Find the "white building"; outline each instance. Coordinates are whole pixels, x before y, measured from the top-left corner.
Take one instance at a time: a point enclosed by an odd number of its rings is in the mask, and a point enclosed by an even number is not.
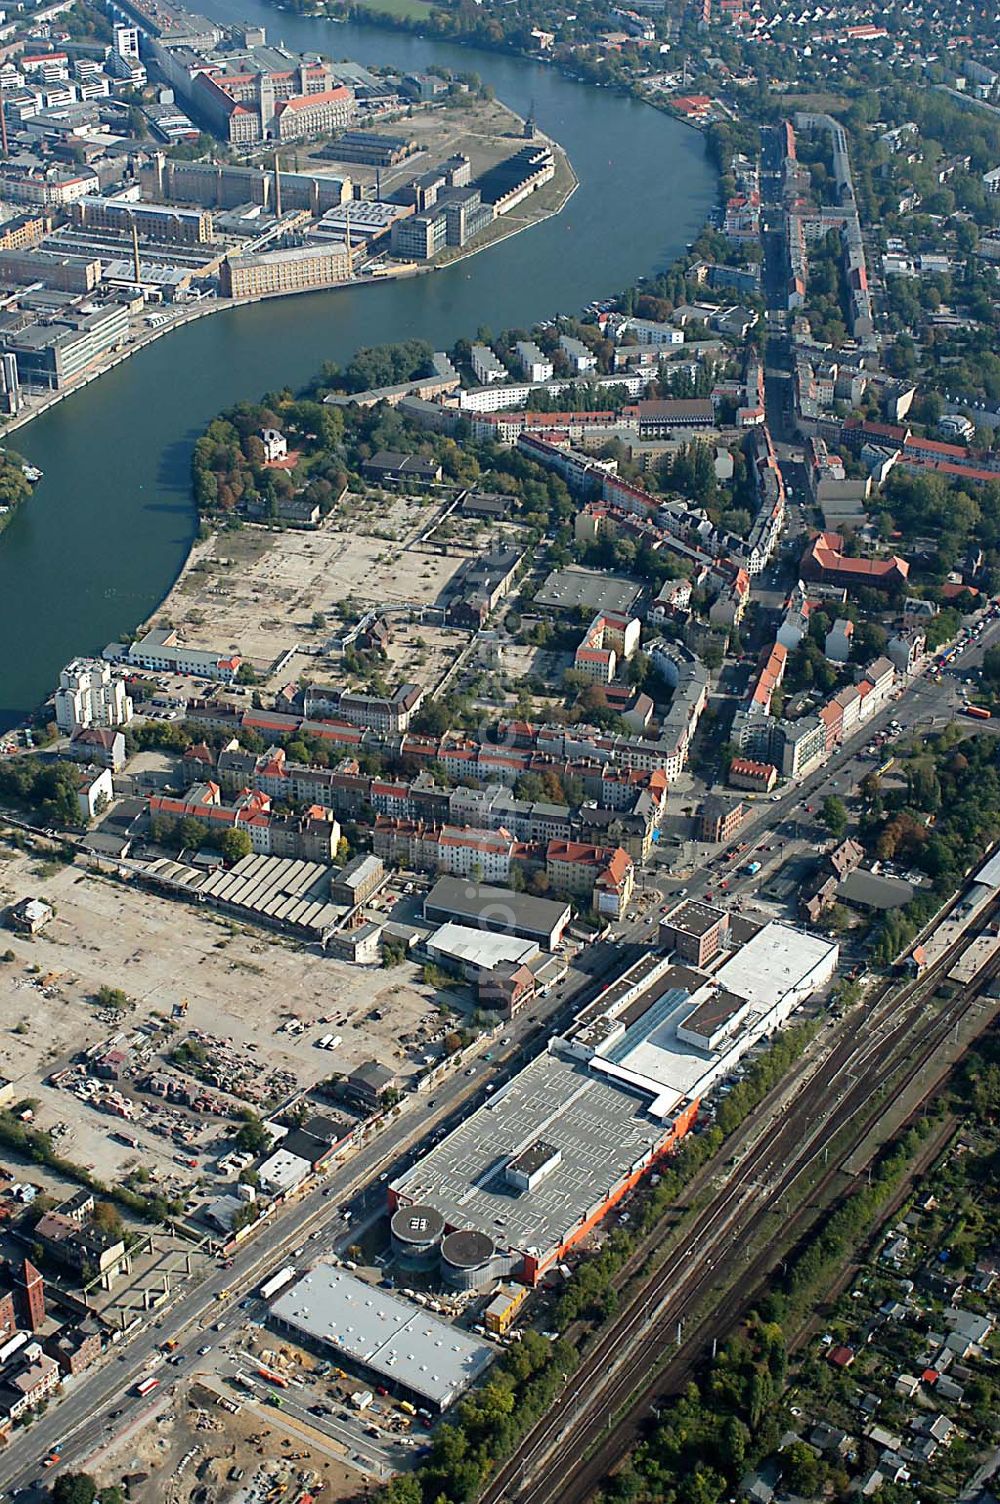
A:
[[[131,63],[138,63],[140,59],[139,29],[135,26],[119,23],[114,26],[114,52],[118,57]]]
[[[496,382],[505,382],[510,378],[507,369],[488,345],[474,344],[471,348],[471,362],[474,375],[479,382],[486,385]]]
[[[568,358],[576,375],[584,375],[593,372],[597,366],[597,361],[596,357],[583,342],[576,338],[565,335],[560,335],[560,346]]]
[[[280,430],[271,428],[265,428],[260,431],[260,437],[263,445],[265,462],[270,463],[286,459],[288,451],[287,440]]]
[[[944,439],[950,441],[971,441],[975,435],[975,424],[966,415],[959,413],[943,415],[938,424],[938,429]]]
[[[619,329],[619,337],[628,333],[634,335],[639,345],[662,346],[679,346],[684,344],[684,333],[682,328],[676,328],[670,325],[654,321],[633,318],[626,321]]]
[[[551,380],[554,374],[552,362],[533,341],[517,341],[515,348],[523,373],[530,382],[545,382]]]
[[[524,406],[529,400],[532,389],[529,383],[508,384],[498,383],[476,389],[461,391],[459,398],[460,408],[466,412],[481,413],[486,414]],[[492,431],[489,435],[476,433],[474,428],[475,437],[492,436]]]
[[[112,776],[110,768],[103,768],[99,770],[91,770],[86,774],[78,790],[78,802],[81,820],[91,821],[109,806],[114,796]]]
[[[122,679],[113,676],[110,665],[98,659],[79,658],[72,661],[61,671],[60,684],[55,696],[56,723],[60,731],[68,734],[80,727],[114,727],[129,724],[134,709]]]
[[[169,628],[153,628],[140,640],[129,647],[126,660],[130,664],[150,671],[192,675],[231,684],[235,679],[242,662],[241,656],[235,654],[223,655],[210,650],[191,648],[180,643],[176,632]]]

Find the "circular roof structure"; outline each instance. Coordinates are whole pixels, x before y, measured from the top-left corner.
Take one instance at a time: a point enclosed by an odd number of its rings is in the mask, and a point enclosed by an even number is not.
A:
[[[444,1218],[437,1208],[425,1203],[415,1203],[397,1208],[391,1219],[390,1228],[392,1237],[397,1243],[425,1246],[438,1243],[444,1232]]]
[[[486,1263],[493,1257],[495,1250],[492,1240],[483,1232],[473,1229],[451,1232],[444,1240],[441,1247],[442,1260],[458,1269],[475,1269]]]

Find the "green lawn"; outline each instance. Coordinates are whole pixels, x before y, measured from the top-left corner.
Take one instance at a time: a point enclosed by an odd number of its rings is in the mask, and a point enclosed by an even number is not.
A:
[[[395,18],[420,21],[426,19],[432,7],[423,0],[356,0],[357,4],[374,12],[380,12]]]

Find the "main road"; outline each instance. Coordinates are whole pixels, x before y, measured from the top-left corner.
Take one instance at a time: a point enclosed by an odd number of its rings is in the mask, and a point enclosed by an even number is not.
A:
[[[0,1490],[25,1488],[41,1477],[43,1458],[57,1449],[63,1467],[78,1469],[118,1431],[132,1425],[151,1402],[134,1395],[135,1383],[150,1372],[150,1364],[163,1344],[174,1339],[179,1344],[173,1356],[186,1359],[177,1369],[165,1363],[152,1370],[160,1381],[157,1400],[174,1380],[182,1378],[200,1346],[221,1344],[248,1321],[240,1302],[274,1268],[295,1260],[296,1251],[307,1243],[312,1261],[326,1248],[342,1246],[357,1236],[358,1224],[384,1202],[384,1184],[390,1169],[397,1173],[443,1129],[452,1126],[474,1101],[483,1099],[487,1082],[499,1082],[535,1048],[542,1029],[562,1027],[581,996],[597,986],[617,960],[614,946],[590,946],[581,958],[588,970],[570,970],[535,1011],[512,1021],[500,1046],[485,1036],[432,1088],[404,1099],[401,1116],[366,1140],[342,1162],[337,1162],[320,1184],[278,1212],[224,1267],[221,1263],[199,1282],[179,1283],[169,1304],[95,1368],[68,1382],[61,1397],[0,1455]],[[364,1462],[377,1461],[377,1449],[361,1445]],[[344,1204],[350,1204],[350,1223],[343,1216]],[[488,1065],[482,1057],[487,1049],[492,1057]],[[471,1060],[476,1073],[466,1075]]]

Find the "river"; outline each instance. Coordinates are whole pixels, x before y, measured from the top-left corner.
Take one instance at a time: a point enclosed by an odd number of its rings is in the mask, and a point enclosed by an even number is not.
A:
[[[477,73],[518,113],[533,111],[541,129],[566,147],[581,183],[561,215],[441,272],[388,284],[276,300],[203,318],[150,346],[17,432],[11,442],[46,474],[0,538],[0,730],[17,722],[56,686],[59,668],[75,654],[96,651],[146,618],[164,598],[183,564],[197,525],[188,481],[191,444],[214,414],[237,399],[304,383],[326,359],[345,364],[357,346],[421,336],[440,349],[486,325],[495,331],[578,309],[669,263],[698,232],[716,196],[716,180],[697,132],[626,96],[572,82],[545,65],[382,29],[296,17],[253,0],[205,0],[198,9],[223,23],[249,21],[267,26],[270,39],[330,56],[421,69],[434,62]]]

